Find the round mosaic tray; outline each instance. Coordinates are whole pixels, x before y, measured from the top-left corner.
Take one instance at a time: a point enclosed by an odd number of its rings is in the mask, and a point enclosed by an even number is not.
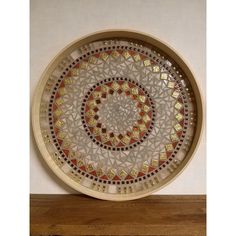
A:
[[[159,189],[175,177],[189,161],[197,145],[201,131],[202,121],[202,106],[201,97],[192,73],[181,58],[171,49],[163,43],[153,37],[135,32],[125,31],[106,31],[87,36],[73,43],[64,49],[49,65],[43,75],[36,90],[32,111],[33,128],[36,141],[44,159],[57,176],[70,186],[78,191],[97,198],[109,200],[130,200],[146,196]]]

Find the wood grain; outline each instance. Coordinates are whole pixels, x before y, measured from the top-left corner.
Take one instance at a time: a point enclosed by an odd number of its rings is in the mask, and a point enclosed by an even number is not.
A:
[[[84,195],[31,195],[30,200],[31,204],[30,209],[30,228],[31,236],[67,236],[90,235],[133,235],[182,236],[202,236],[206,235],[206,199],[205,195],[171,195],[151,196],[137,200],[122,202],[105,201],[91,198]]]

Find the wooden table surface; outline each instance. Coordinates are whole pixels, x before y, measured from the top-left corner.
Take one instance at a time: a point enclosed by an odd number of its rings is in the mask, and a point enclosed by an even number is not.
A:
[[[30,209],[30,228],[31,236],[66,236],[89,235],[139,235],[178,236],[202,236],[206,235],[206,195],[154,195],[142,199],[124,202],[115,202],[98,200],[82,195],[31,195],[30,200],[31,204]]]

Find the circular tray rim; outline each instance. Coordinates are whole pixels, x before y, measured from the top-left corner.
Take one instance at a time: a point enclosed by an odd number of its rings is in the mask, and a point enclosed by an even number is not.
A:
[[[203,123],[203,110],[202,97],[199,86],[198,86],[194,76],[186,62],[180,57],[174,49],[156,37],[141,32],[130,30],[117,29],[113,30],[98,31],[78,39],[69,44],[63,49],[53,58],[44,71],[35,89],[31,110],[31,118],[34,137],[38,148],[43,158],[52,171],[64,182],[72,188],[80,192],[93,197],[104,200],[120,201],[133,200],[147,196],[159,190],[176,179],[175,178],[180,175],[190,162],[199,145],[202,133]],[[41,97],[49,74],[54,70],[58,62],[67,54],[73,51],[74,49],[92,41],[105,39],[115,37],[121,37],[139,40],[143,41],[161,49],[165,53],[175,60],[186,75],[191,85],[195,95],[198,119],[197,120],[195,133],[192,144],[185,158],[175,170],[174,172],[161,182],[153,187],[145,190],[140,193],[122,194],[110,194],[98,192],[80,185],[75,185],[73,180],[71,179],[58,168],[45,147],[43,139],[41,135],[38,135],[41,131],[39,123],[39,109]]]

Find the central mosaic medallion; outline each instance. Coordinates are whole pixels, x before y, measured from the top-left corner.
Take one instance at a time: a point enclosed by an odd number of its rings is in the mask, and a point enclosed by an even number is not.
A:
[[[93,86],[85,96],[85,98],[81,108],[81,116],[84,127],[89,137],[99,146],[109,150],[118,151],[123,150],[121,151],[127,150],[140,144],[146,138],[153,128],[155,115],[155,107],[147,91],[138,83],[127,78],[117,77],[119,78],[110,78],[102,81]]]

